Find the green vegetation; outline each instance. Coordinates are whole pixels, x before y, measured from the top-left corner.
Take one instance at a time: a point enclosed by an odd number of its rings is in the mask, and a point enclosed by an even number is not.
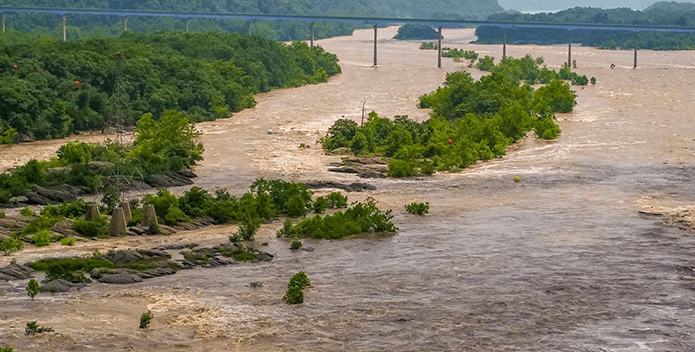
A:
[[[23,216],[35,216],[37,215],[31,208],[27,207],[20,209],[20,214]]]
[[[255,105],[254,94],[277,88],[300,86],[304,84],[322,82],[341,71],[336,57],[318,47],[310,48],[305,42],[295,42],[289,45],[255,37],[235,34],[209,33],[158,32],[146,34],[129,31],[114,37],[96,35],[75,41],[64,42],[34,34],[8,31],[0,42],[0,77],[5,83],[0,88],[0,120],[0,135],[11,130],[21,139],[47,139],[67,136],[79,131],[103,129],[114,123],[112,116],[122,116],[120,122],[128,124],[149,113],[152,121],[161,121],[166,110],[174,110],[194,122],[229,116],[233,112]]]
[[[471,50],[465,50],[459,49],[453,48],[455,49],[448,50],[443,52],[442,55],[443,57],[462,58],[463,58],[474,61],[478,59],[479,56],[475,51]]]
[[[319,197],[314,201],[313,205],[313,209],[316,214],[321,214],[327,209],[338,209],[347,207],[347,203],[348,199],[339,192],[332,192],[327,196],[323,196]]]
[[[70,237],[68,238],[64,238],[60,240],[61,244],[65,246],[72,246],[76,244],[76,238],[74,237]]]
[[[31,297],[32,301],[38,293],[42,292],[42,290],[38,282],[34,279],[30,279],[26,287],[27,294]]]
[[[53,329],[49,327],[45,327],[38,325],[36,321],[31,321],[26,324],[25,328],[25,332],[28,336],[29,334],[34,335],[39,334],[47,332],[51,332],[54,330]]]
[[[0,243],[0,251],[4,255],[11,255],[11,254],[20,250],[23,248],[23,242],[17,238],[15,237],[10,237],[5,240],[1,242]]]
[[[291,305],[296,304],[300,304],[304,302],[304,294],[302,289],[293,285],[286,290],[284,297],[283,295],[283,301]]]
[[[12,347],[6,346],[4,347],[0,347],[0,352],[16,352]]]
[[[143,313],[140,320],[139,328],[141,329],[145,329],[149,328],[151,320],[153,317],[153,316],[152,312],[148,310],[148,311]]]
[[[84,282],[88,279],[84,276],[95,268],[114,268],[115,266],[112,262],[100,258],[92,257],[90,258],[50,258],[37,261],[29,264],[32,269],[46,273],[46,281],[50,281],[58,279],[62,279],[73,282]]]
[[[421,50],[437,50],[437,44],[428,42],[422,42],[419,48]]]
[[[288,283],[288,288],[282,300],[288,304],[299,304],[303,303],[304,299],[303,289],[307,287],[312,286],[305,272],[301,271],[292,276]]]
[[[294,238],[333,239],[342,239],[349,236],[372,232],[379,233],[394,233],[398,228],[390,221],[393,217],[390,210],[385,212],[380,210],[373,199],[369,199],[363,203],[358,203],[343,211],[338,211],[331,215],[322,216],[317,214],[314,217],[305,219],[293,226],[291,221],[286,221],[283,227],[277,233],[277,237]]]
[[[307,274],[303,271],[301,271],[292,276],[288,283],[288,287],[297,287],[301,289],[311,286],[311,282],[309,280]]]
[[[413,202],[414,203],[407,204],[405,207],[406,211],[412,214],[421,215],[428,214],[429,212],[429,203],[427,202],[423,203],[419,203]]]
[[[413,24],[410,23],[402,25],[399,29],[398,32],[394,38],[398,40],[419,40],[438,39],[439,35],[438,31],[434,29],[428,24]]]
[[[94,220],[76,219],[73,223],[73,229],[79,234],[84,237],[91,238],[104,238],[109,237],[108,230],[108,223],[106,215],[102,215]]]
[[[539,67],[543,59],[533,59],[529,56],[520,59],[506,58],[495,66],[491,58],[482,58],[481,62],[491,62],[490,73],[476,82],[467,72],[456,72],[448,74],[444,86],[420,98],[420,107],[432,109],[431,119],[423,122],[417,122],[405,116],[397,116],[392,120],[380,117],[372,111],[363,127],[348,119],[339,119],[321,140],[323,147],[330,151],[346,146],[353,154],[376,154],[389,158],[388,167],[390,176],[401,177],[431,174],[436,171],[455,171],[468,166],[479,160],[487,160],[505,155],[507,146],[533,130],[537,136],[546,139],[556,139],[561,131],[554,121],[556,112],[570,112],[576,104],[575,97],[568,84],[559,79],[561,75],[554,71]],[[529,84],[521,85],[522,79],[528,83],[539,81],[546,84],[535,91]],[[355,147],[355,140],[359,140],[359,148]],[[564,69],[563,74],[571,71]]]
[[[303,247],[303,243],[302,242],[298,240],[295,240],[291,242],[290,247],[291,250],[297,250]]]
[[[46,230],[42,230],[34,234],[34,243],[37,247],[41,247],[50,245],[51,240],[51,236],[49,232]]]
[[[9,202],[11,197],[24,195],[40,186],[50,190],[68,186],[92,193],[104,189],[103,185],[114,183],[108,177],[116,173],[132,180],[148,182],[152,180],[154,176],[170,174],[186,169],[202,158],[203,146],[195,142],[196,132],[192,124],[185,114],[171,110],[166,110],[159,121],[153,121],[150,114],[144,115],[137,124],[135,131],[135,145],[124,145],[112,142],[101,145],[93,143],[72,142],[60,147],[55,158],[40,162],[32,160],[9,173],[0,174],[0,205]],[[74,216],[86,212],[86,202],[70,204],[47,210],[47,215]],[[35,214],[29,209],[22,209],[23,213],[29,216]],[[55,190],[55,194],[62,194],[66,191]]]
[[[590,30],[578,29],[570,31],[558,28],[518,28],[507,32],[507,42],[515,44],[560,44],[567,43],[570,37],[574,43],[608,49],[636,47],[657,50],[690,50],[695,49],[695,34],[686,33],[653,32],[613,31],[594,29]],[[589,8],[578,7],[553,13],[524,14],[520,13],[500,13],[492,15],[488,19],[494,21],[508,21],[566,23],[583,23],[625,25],[641,25],[687,27],[695,27],[695,5],[663,2],[653,5],[642,11],[637,11],[626,8],[611,9]],[[493,44],[502,43],[504,39],[505,29],[496,26],[482,25],[477,28],[478,43]]]

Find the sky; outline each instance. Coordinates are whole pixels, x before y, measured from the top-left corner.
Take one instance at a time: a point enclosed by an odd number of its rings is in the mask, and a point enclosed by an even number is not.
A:
[[[553,11],[562,10],[578,6],[585,7],[593,7],[610,8],[625,7],[637,10],[642,10],[654,3],[660,1],[650,0],[581,0],[573,1],[551,0],[498,0],[498,3],[506,10],[514,9],[523,12],[532,12]],[[677,0],[677,2],[686,2],[695,3],[695,0]]]

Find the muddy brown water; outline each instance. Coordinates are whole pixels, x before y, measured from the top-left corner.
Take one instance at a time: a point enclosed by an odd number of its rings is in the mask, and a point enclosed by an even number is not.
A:
[[[579,73],[597,77],[597,86],[577,87],[578,105],[572,114],[557,115],[563,135],[555,142],[540,141],[531,136],[510,147],[506,157],[478,164],[457,174],[442,173],[418,180],[372,180],[378,190],[349,195],[353,201],[373,195],[383,208],[393,209],[399,233],[388,238],[304,243],[316,250],[291,252],[287,243],[273,236],[280,222],[262,226],[258,238],[276,258],[268,264],[244,264],[212,269],[194,269],[128,286],[93,284],[83,290],[61,294],[40,294],[33,303],[24,292],[25,282],[0,282],[0,345],[8,344],[21,351],[152,351],[398,351],[695,351],[695,238],[692,230],[663,226],[660,218],[637,213],[645,206],[675,207],[694,204],[693,180],[695,148],[695,68],[693,52],[639,52],[640,67],[633,71],[631,51],[607,51],[574,47]],[[227,119],[199,124],[206,150],[195,184],[210,189],[223,187],[241,193],[255,177],[281,177],[296,181],[358,181],[353,176],[326,172],[327,165],[340,159],[323,153],[315,140],[339,117],[360,119],[362,104],[384,116],[403,115],[425,120],[429,112],[416,108],[417,98],[441,85],[447,72],[464,69],[480,78],[481,72],[444,58],[442,69],[436,68],[436,52],[417,51],[419,43],[391,41],[396,28],[379,29],[379,67],[371,67],[371,30],[358,31],[352,36],[317,41],[325,49],[339,56],[344,73],[322,84],[258,95],[258,106]],[[21,263],[44,256],[86,254],[96,249],[145,248],[171,243],[219,244],[237,229],[233,226],[217,226],[166,237],[126,238],[36,249],[29,246],[15,256]],[[312,282],[303,305],[289,306],[280,301],[290,275],[304,269]],[[567,59],[565,46],[509,46],[509,56],[542,55],[549,66],[557,68]],[[469,45],[474,33],[469,30],[444,30],[445,45],[475,50],[481,54],[501,57],[501,46]],[[10,155],[43,156],[43,143],[23,145],[0,151],[3,161]],[[403,205],[413,201],[429,201],[432,215],[419,217],[405,213]],[[31,319],[56,330],[42,336],[24,336],[23,327]],[[150,330],[138,330],[139,315],[148,308],[155,314]],[[263,287],[251,288],[253,281],[263,281]],[[0,257],[1,266],[11,259]],[[312,146],[301,150],[300,142]]]

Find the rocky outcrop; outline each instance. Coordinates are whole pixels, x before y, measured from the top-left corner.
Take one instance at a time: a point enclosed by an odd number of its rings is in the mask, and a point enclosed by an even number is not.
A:
[[[341,183],[328,181],[319,181],[315,182],[304,183],[310,189],[322,189],[329,188],[340,189],[352,192],[359,192],[365,190],[375,190],[378,188],[375,186],[370,184],[357,182],[348,184]]]
[[[118,269],[94,268],[90,273],[91,278],[98,281],[102,283],[113,284],[129,284],[133,283],[142,282],[143,278],[138,271],[135,270],[122,268]]]
[[[61,279],[57,279],[59,280],[54,280],[44,284],[41,287],[44,292],[59,293],[63,292],[67,292],[74,288],[81,289],[87,285],[84,283],[76,283]]]
[[[19,280],[24,280],[30,278],[32,275],[33,270],[29,266],[25,265],[15,264],[11,264],[1,269],[0,270],[0,280],[6,281]]]
[[[147,182],[147,184],[153,187],[173,187],[189,185],[193,184],[192,179],[197,177],[197,175],[190,171],[180,171],[170,175],[157,175],[150,178]]]

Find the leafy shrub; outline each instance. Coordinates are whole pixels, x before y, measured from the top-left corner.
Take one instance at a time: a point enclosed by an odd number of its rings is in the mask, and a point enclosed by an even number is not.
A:
[[[42,292],[42,290],[38,282],[34,279],[30,279],[26,287],[27,294],[31,297],[32,301],[36,295],[41,292]]]
[[[283,301],[291,305],[296,304],[300,304],[304,302],[304,294],[302,289],[298,287],[294,286],[292,286],[287,289],[285,294],[283,297]]]
[[[152,312],[148,310],[148,311],[143,313],[140,320],[139,328],[141,329],[145,329],[149,328],[153,316]]]
[[[311,282],[309,280],[307,275],[304,271],[300,271],[292,276],[288,283],[288,287],[297,287],[301,289],[311,286]]]
[[[167,214],[164,219],[166,223],[170,225],[175,225],[179,223],[188,221],[188,218],[184,212],[180,209],[175,206],[170,208],[167,212]]]
[[[482,71],[491,71],[495,66],[494,61],[491,57],[487,56],[481,58],[477,64],[476,67]]]
[[[46,230],[42,230],[34,234],[34,242],[37,247],[41,247],[50,245],[51,236],[49,232]]]
[[[174,195],[168,190],[166,188],[160,187],[156,195],[147,195],[145,199],[147,203],[152,205],[155,209],[155,212],[158,218],[165,219],[170,209],[178,206],[178,201],[175,195]]]
[[[73,246],[76,242],[76,238],[74,237],[67,237],[60,240],[61,244],[67,246]]]
[[[292,220],[288,218],[286,218],[283,223],[283,227],[282,228],[278,230],[276,234],[278,238],[283,237],[294,237],[295,235],[294,228],[294,224]]]
[[[554,112],[566,113],[571,112],[576,104],[576,96],[570,89],[569,85],[566,83],[556,79],[551,81],[544,86],[536,90],[533,94],[534,100],[548,104]]]
[[[413,202],[414,203],[407,204],[405,207],[407,212],[418,215],[428,214],[429,212],[429,203],[427,202],[423,203],[419,203]]]
[[[1,210],[0,211],[0,218],[5,218],[6,216],[5,212]]]
[[[0,352],[16,352],[12,347],[6,346],[4,347],[0,347]]]
[[[40,214],[53,217],[60,217],[77,218],[85,215],[88,207],[88,203],[81,199],[78,200],[57,205],[49,205],[42,208]]]
[[[37,215],[31,208],[27,207],[20,209],[20,214],[24,216],[35,216]]]
[[[421,50],[436,50],[437,48],[437,44],[428,42],[422,42],[419,48]]]
[[[596,84],[596,79],[595,77],[591,77],[590,82],[593,86],[594,85]]]
[[[316,199],[313,204],[313,210],[316,214],[320,214],[324,212],[325,212],[325,210],[329,208],[329,201],[327,197],[321,196]]]
[[[16,238],[10,237],[0,243],[0,252],[2,252],[4,256],[5,255],[11,255],[11,254],[20,250],[23,248],[23,242]]]
[[[291,250],[297,250],[303,247],[303,243],[301,241],[295,240],[291,242],[290,247]]]
[[[247,241],[253,240],[256,234],[258,229],[260,228],[261,220],[257,218],[247,218],[241,222],[238,232],[233,236],[230,239],[232,242]]]
[[[27,335],[32,334],[32,335],[39,334],[47,332],[51,332],[54,330],[53,329],[49,327],[45,327],[38,325],[36,321],[31,321],[26,324],[25,328],[25,332]]]
[[[336,208],[338,209],[347,207],[348,197],[343,195],[339,192],[333,192],[328,195],[329,207],[332,208]]]
[[[103,215],[93,220],[76,219],[73,223],[73,230],[74,230],[81,235],[88,238],[103,238],[109,236],[108,231],[108,224],[106,218],[107,217]]]
[[[214,206],[214,198],[205,190],[196,186],[185,192],[178,200],[178,207],[187,215],[193,217],[200,217],[208,214],[211,207]]]

